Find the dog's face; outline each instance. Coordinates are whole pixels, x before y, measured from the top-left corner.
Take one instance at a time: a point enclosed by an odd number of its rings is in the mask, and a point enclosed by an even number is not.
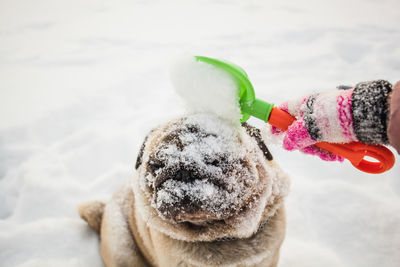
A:
[[[258,227],[262,219],[266,205],[275,205],[286,192],[287,182],[279,183],[274,180],[280,175],[272,161],[272,157],[258,130],[246,124],[241,127],[236,127],[227,122],[210,115],[197,114],[175,120],[152,131],[146,139],[139,153],[136,165],[139,176],[138,180],[140,191],[134,194],[141,194],[152,210],[164,221],[162,225],[172,224],[174,229],[190,231],[204,232],[209,236],[211,232],[217,232],[223,228],[230,229],[230,233],[235,232],[233,223],[237,223],[247,216],[256,216],[251,220],[258,220],[252,227]],[[273,186],[280,188],[281,192],[274,192]],[[253,214],[252,209],[259,210],[258,214]],[[213,237],[221,237],[219,233]]]

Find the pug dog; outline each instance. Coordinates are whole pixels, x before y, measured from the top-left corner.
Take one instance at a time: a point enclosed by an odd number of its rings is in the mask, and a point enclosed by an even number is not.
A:
[[[135,172],[115,194],[110,202],[106,204],[95,200],[78,206],[80,216],[96,231],[100,234],[101,255],[107,267],[144,266],[167,267],[236,266],[277,266],[280,248],[285,236],[285,214],[283,202],[289,187],[289,179],[274,161],[258,129],[247,124],[236,125],[210,114],[194,114],[178,118],[156,128],[149,133],[140,149],[135,168]]]

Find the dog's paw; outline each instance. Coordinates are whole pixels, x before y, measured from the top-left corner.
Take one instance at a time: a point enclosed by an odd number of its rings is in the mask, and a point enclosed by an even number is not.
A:
[[[100,201],[91,201],[79,205],[78,210],[80,217],[86,221],[90,227],[98,233],[100,233],[101,223],[103,215],[105,205],[106,204]]]

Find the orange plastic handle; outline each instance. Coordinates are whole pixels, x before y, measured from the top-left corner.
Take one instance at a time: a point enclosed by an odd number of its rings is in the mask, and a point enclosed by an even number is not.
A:
[[[353,166],[362,171],[368,173],[378,174],[387,171],[393,167],[395,160],[393,153],[386,147],[379,145],[369,145],[358,142],[354,142],[343,144],[336,144],[325,142],[320,142],[315,145],[325,150],[340,156],[349,160]],[[271,112],[268,123],[284,131],[296,120],[292,115],[278,108],[274,107]],[[371,157],[377,161],[369,161],[364,158],[366,157]]]

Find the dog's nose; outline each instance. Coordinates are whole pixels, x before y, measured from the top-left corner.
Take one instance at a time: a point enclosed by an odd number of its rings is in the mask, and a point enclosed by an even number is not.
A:
[[[193,171],[190,171],[185,169],[181,169],[177,171],[174,177],[171,177],[172,179],[181,181],[186,182],[188,182],[192,180],[196,179],[196,176]]]
[[[164,182],[170,179],[185,182],[189,182],[193,181],[197,179],[203,179],[196,170],[188,169],[189,168],[182,167],[182,168],[175,170],[165,170],[163,171],[156,177],[154,186],[156,187],[154,188],[159,188],[162,184]]]

